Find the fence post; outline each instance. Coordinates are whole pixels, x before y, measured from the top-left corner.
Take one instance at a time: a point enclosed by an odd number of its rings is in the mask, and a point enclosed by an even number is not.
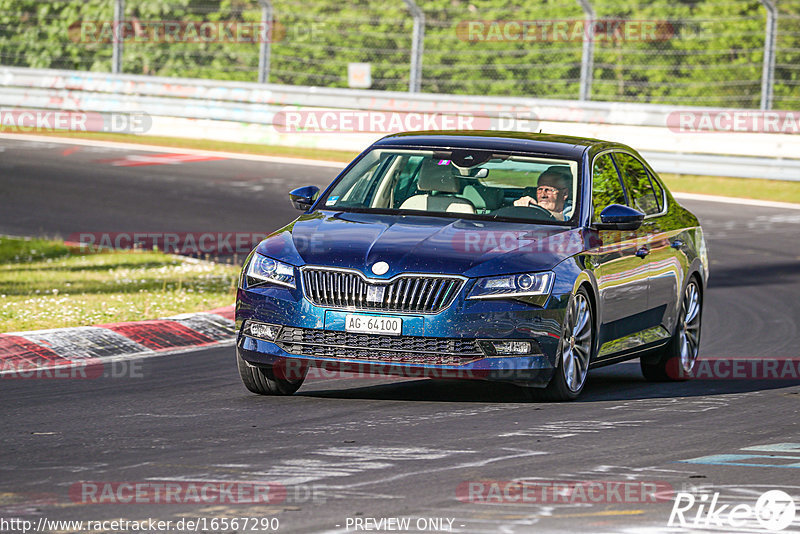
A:
[[[124,0],[114,0],[114,12],[112,54],[112,74],[118,74],[122,73],[122,62],[123,42],[124,34],[122,26],[124,15]]]
[[[582,55],[580,77],[580,81],[579,100],[583,101],[590,100],[593,72],[593,64],[594,42],[593,38],[595,13],[589,0],[578,0],[584,12],[585,24],[585,29],[583,39]]]
[[[413,26],[411,56],[410,69],[409,92],[413,93],[420,92],[422,73],[421,71],[424,45],[425,19],[424,13],[417,5],[414,0],[403,0],[409,9],[413,17]]]
[[[774,0],[760,0],[767,13],[765,33],[764,55],[762,77],[760,109],[765,110],[772,109],[773,101],[773,94],[775,63],[775,55],[778,13],[775,5]]]
[[[271,43],[274,33],[274,29],[272,21],[273,15],[273,10],[271,0],[259,0],[262,8],[261,15],[262,32],[260,38],[259,62],[258,73],[258,83],[268,83],[269,79],[271,48]]]

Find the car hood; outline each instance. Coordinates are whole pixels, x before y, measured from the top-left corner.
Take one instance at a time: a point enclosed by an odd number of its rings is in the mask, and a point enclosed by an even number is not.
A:
[[[263,254],[299,266],[307,264],[358,270],[372,277],[371,266],[380,260],[389,264],[389,271],[379,278],[388,278],[400,273],[414,272],[459,274],[470,277],[519,272],[549,270],[566,258],[583,250],[584,239],[580,229],[561,226],[474,220],[427,216],[389,215],[328,211],[318,211],[303,216],[261,242],[257,250]]]

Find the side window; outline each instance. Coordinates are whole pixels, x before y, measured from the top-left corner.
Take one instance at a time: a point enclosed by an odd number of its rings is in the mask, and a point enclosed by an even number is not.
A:
[[[659,210],[663,210],[665,205],[665,196],[662,187],[657,179],[651,174],[650,177],[654,190],[655,196],[658,202]]]
[[[653,189],[649,174],[643,164],[633,156],[625,153],[615,153],[614,158],[617,162],[629,197],[631,206],[648,215],[655,214],[660,211],[660,207]]]
[[[626,204],[625,195],[616,168],[610,155],[606,154],[595,159],[593,170],[593,179],[592,200],[594,212],[592,222],[600,222],[600,214],[604,208],[611,204]]]

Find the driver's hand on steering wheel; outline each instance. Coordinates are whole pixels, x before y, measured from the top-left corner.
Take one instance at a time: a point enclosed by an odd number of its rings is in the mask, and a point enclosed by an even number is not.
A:
[[[538,205],[538,202],[533,198],[529,196],[524,196],[514,201],[514,206],[518,206],[527,207],[533,205]]]

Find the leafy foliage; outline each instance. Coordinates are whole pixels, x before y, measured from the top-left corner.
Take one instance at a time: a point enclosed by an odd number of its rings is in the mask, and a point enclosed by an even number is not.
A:
[[[631,0],[594,0],[595,17],[620,31],[595,38],[592,100],[604,100],[754,108],[760,105],[766,14],[759,0],[655,0],[646,4]],[[583,46],[581,30],[584,14],[576,0],[544,0],[533,2],[494,0],[417,0],[425,14],[422,88],[424,92],[577,99]],[[269,81],[282,84],[347,87],[347,65],[352,62],[370,62],[374,89],[406,91],[409,83],[413,20],[404,3],[384,0],[355,0],[345,3],[322,0],[274,0]],[[82,21],[112,21],[113,0],[0,0],[0,62],[4,65],[107,71],[111,69],[112,44],[106,39],[86,39],[79,26]],[[194,42],[129,38],[123,44],[123,69],[126,73],[249,81],[258,80],[260,43],[229,40]],[[258,0],[142,0],[126,3],[125,20],[145,24],[152,21],[258,23],[263,9]],[[795,109],[800,101],[800,0],[780,1],[774,94],[776,109]],[[488,33],[469,34],[465,29],[470,22],[501,30],[510,24],[552,24],[562,21],[575,31],[567,38],[542,37],[534,32],[517,38],[500,33],[500,38],[486,38]],[[653,35],[638,30],[649,23],[657,29]]]

